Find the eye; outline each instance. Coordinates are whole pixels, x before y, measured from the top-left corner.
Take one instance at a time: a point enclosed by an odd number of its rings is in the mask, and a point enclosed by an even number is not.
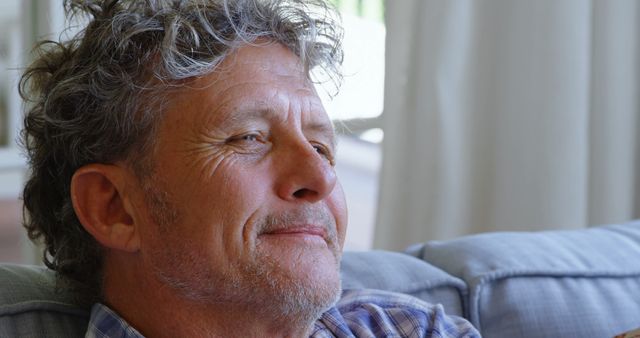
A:
[[[258,141],[258,138],[261,136],[258,134],[245,134],[247,135],[242,135],[241,138],[244,141]]]
[[[332,152],[324,145],[316,143],[312,143],[312,147],[316,150],[316,152],[327,159],[331,164],[332,165],[334,165],[334,160]]]
[[[316,151],[318,153],[321,155],[326,156],[326,151],[323,146],[317,145],[312,145],[313,147]]]
[[[249,133],[241,134],[230,138],[226,141],[229,143],[238,143],[249,142],[247,143],[256,142],[264,142],[263,137],[260,133],[256,132],[251,132]]]
[[[260,153],[268,149],[269,144],[268,137],[261,132],[257,131],[253,131],[249,132],[243,133],[227,138],[226,144],[239,153]]]

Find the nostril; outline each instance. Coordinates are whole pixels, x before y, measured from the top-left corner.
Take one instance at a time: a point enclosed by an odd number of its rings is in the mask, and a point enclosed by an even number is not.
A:
[[[293,194],[294,197],[300,199],[308,197],[315,195],[315,194],[312,190],[304,188],[296,191]]]

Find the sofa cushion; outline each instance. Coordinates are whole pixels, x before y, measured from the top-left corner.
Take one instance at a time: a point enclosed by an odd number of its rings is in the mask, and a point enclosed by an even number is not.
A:
[[[68,293],[60,292],[55,292],[54,272],[42,267],[6,264],[0,264],[0,337],[83,337],[88,321],[88,309],[77,305]]]
[[[446,312],[451,315],[463,316],[464,305],[462,299],[464,299],[467,291],[464,282],[425,262],[405,254],[382,251],[369,251],[365,252],[344,252],[341,267],[343,282],[343,289],[359,289],[363,288],[376,289],[408,294],[434,304],[439,303],[443,305]]]
[[[471,322],[487,337],[608,337],[638,327],[640,322],[640,222],[570,231],[550,231],[534,233],[495,233],[476,235],[443,242],[429,242],[413,251],[419,256],[451,274],[465,280],[469,287],[468,311]]]

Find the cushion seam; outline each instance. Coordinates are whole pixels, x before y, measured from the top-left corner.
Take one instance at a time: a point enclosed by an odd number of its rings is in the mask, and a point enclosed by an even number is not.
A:
[[[79,316],[88,317],[88,310],[84,310],[72,304],[60,302],[44,301],[27,301],[6,305],[0,307],[0,316],[9,316],[18,315],[23,313],[36,311],[55,312]],[[31,305],[27,308],[25,308],[26,305]]]
[[[456,280],[440,279],[438,280],[430,280],[418,282],[414,282],[410,284],[403,287],[394,288],[390,291],[405,293],[410,293],[420,291],[427,289],[437,288],[444,287],[453,287],[461,291],[467,290],[466,284],[461,280]]]
[[[640,276],[640,271],[626,272],[585,271],[548,270],[496,270],[476,276],[470,279],[473,283],[480,284],[484,284],[496,280],[511,278],[530,277],[570,278],[631,278]]]

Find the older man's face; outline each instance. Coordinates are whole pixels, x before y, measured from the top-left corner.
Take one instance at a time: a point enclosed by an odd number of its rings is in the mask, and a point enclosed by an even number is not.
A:
[[[269,303],[272,311],[277,299],[285,311],[297,311],[299,307],[327,307],[339,294],[339,261],[346,228],[346,208],[343,193],[337,181],[333,165],[335,136],[330,122],[314,89],[307,79],[297,57],[278,43],[260,47],[245,46],[229,56],[213,74],[190,83],[189,88],[173,95],[159,129],[156,150],[153,156],[154,172],[144,183],[146,196],[140,208],[146,211],[140,233],[143,258],[159,280],[195,301]]]

